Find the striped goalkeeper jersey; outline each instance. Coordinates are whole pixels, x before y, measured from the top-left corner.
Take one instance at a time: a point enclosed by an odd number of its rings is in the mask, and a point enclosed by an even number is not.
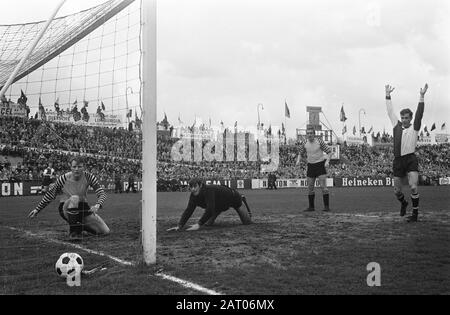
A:
[[[40,211],[46,207],[51,201],[55,199],[58,191],[62,191],[62,195],[59,202],[64,202],[70,198],[71,196],[76,195],[80,197],[80,202],[87,202],[87,195],[88,187],[91,186],[97,194],[97,204],[102,205],[106,199],[106,194],[104,190],[100,185],[96,176],[88,172],[84,172],[79,180],[74,180],[72,172],[69,172],[57,178],[56,182],[44,196],[43,198],[36,208],[36,210]]]
[[[314,138],[314,139],[311,143],[309,140],[303,141],[300,145],[300,154],[304,154],[306,151],[307,157],[307,162],[311,164],[313,164],[321,162],[325,160],[326,158],[323,153],[330,154],[331,150],[325,143],[321,138]]]

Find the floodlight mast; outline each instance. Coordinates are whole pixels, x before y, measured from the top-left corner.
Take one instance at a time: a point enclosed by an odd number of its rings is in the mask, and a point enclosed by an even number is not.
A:
[[[62,7],[66,0],[61,0],[48,19],[44,26],[36,37],[32,43],[28,48],[24,55],[20,61],[16,66],[14,70],[11,74],[9,78],[2,88],[0,92],[0,98],[4,98],[3,97],[6,92],[6,91],[14,79],[21,68],[32,52],[37,45],[40,40],[60,9]]]

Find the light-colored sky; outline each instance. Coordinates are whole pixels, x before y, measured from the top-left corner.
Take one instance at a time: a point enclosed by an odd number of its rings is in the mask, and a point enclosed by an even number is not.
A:
[[[178,116],[187,124],[192,124],[196,115],[206,122],[211,118],[214,124],[224,123],[231,126],[236,121],[243,126],[255,125],[257,121],[257,105],[262,102],[261,120],[266,124],[279,125],[284,121],[284,102],[286,98],[291,114],[286,124],[290,135],[307,121],[306,106],[322,106],[324,114],[339,135],[342,127],[339,121],[339,113],[342,103],[346,112],[348,129],[358,126],[360,110],[362,123],[367,129],[373,125],[375,130],[390,129],[384,101],[384,84],[389,83],[397,88],[392,97],[396,111],[408,106],[415,112],[420,87],[427,81],[429,85],[423,124],[429,126],[435,121],[439,129],[443,122],[450,123],[450,22],[450,2],[446,0],[435,0],[427,2],[420,0],[374,0],[370,1],[352,0],[188,0],[158,0],[157,14],[158,102],[158,116],[160,120],[166,112],[170,121],[176,123]],[[16,0],[2,12],[2,24],[45,20],[59,1],[53,0],[38,1]],[[67,0],[60,15],[76,12],[103,2]]]

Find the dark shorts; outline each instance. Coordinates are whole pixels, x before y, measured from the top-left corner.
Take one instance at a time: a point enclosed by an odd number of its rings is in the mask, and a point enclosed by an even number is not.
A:
[[[324,161],[312,164],[310,163],[307,164],[307,177],[311,178],[315,178],[320,176],[322,175],[326,175],[327,173],[327,172],[325,168],[325,164],[326,160],[324,160]]]
[[[87,216],[91,214],[89,204],[85,202],[80,202],[79,205],[78,210],[82,216]],[[64,202],[61,202],[58,209],[59,211],[60,216],[66,221],[68,221],[68,218],[65,217],[64,214],[63,210]]]
[[[411,153],[400,157],[396,157],[393,162],[393,169],[394,177],[405,177],[410,172],[417,172],[419,171],[418,164],[418,160],[415,154]]]
[[[52,183],[52,179],[50,178],[44,178],[42,184],[42,186],[48,186]]]

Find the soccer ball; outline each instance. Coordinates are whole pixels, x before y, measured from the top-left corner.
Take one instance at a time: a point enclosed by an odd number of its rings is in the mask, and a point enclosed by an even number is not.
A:
[[[65,278],[69,275],[70,275],[76,271],[77,267],[79,267],[80,273],[84,266],[84,263],[82,257],[76,253],[63,253],[59,258],[55,265],[55,268],[58,275]]]

